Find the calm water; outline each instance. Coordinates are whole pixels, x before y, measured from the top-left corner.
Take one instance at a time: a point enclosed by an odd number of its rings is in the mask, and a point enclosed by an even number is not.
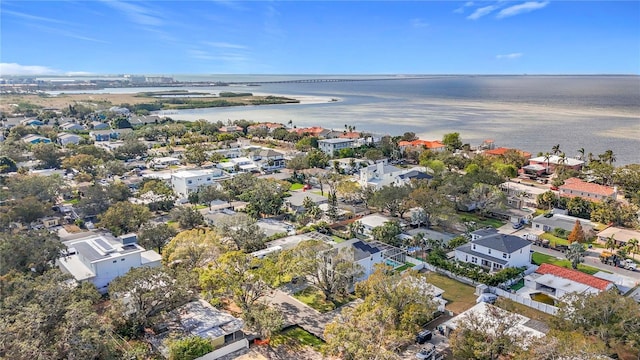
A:
[[[494,139],[497,146],[517,147],[535,153],[549,151],[553,145],[559,144],[569,157],[577,155],[577,149],[584,147],[587,153],[599,154],[610,148],[616,155],[618,164],[640,163],[640,76],[434,76],[420,79],[343,82],[264,84],[260,86],[206,88],[212,91],[247,91],[276,94],[339,98],[339,102],[314,104],[261,106],[184,110],[170,116],[176,119],[193,120],[203,118],[212,121],[243,118],[258,121],[293,122],[296,126],[319,125],[343,130],[345,123],[360,129],[383,134],[397,135],[410,130],[427,139],[439,139],[446,132],[459,131],[464,141],[476,146],[487,138]],[[295,79],[309,79],[309,75],[284,76],[230,75],[203,77],[176,76],[178,80],[259,82]],[[113,89],[118,92],[145,91],[142,89]],[[328,76],[324,78],[354,78],[354,76]],[[393,76],[368,76],[367,79]]]

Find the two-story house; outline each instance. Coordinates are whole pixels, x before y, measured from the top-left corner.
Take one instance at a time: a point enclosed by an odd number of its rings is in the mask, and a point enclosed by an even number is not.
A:
[[[181,198],[187,198],[190,193],[197,192],[199,188],[212,185],[217,185],[219,181],[223,180],[227,178],[226,174],[221,169],[209,169],[205,170],[187,170],[181,171],[171,174],[170,182],[175,194]]]
[[[353,139],[345,138],[333,138],[320,140],[318,142],[319,149],[329,156],[333,156],[335,151],[338,151],[342,149],[351,148],[355,148],[355,142]]]
[[[381,249],[374,245],[355,238],[333,245],[332,249],[326,251],[326,252],[321,255],[330,258],[340,255],[349,257],[349,260],[360,267],[361,275],[356,279],[354,279],[354,283],[360,281],[366,280],[373,272],[376,264],[380,264],[386,262]],[[328,259],[327,263],[333,265],[332,259]]]
[[[617,196],[617,188],[586,182],[578,178],[570,178],[564,181],[566,182],[559,187],[559,195],[563,197],[580,197],[586,200],[595,201],[602,201],[609,198],[615,200]]]
[[[153,267],[160,266],[161,256],[153,250],[146,250],[141,246],[137,244],[136,234],[128,234],[116,237],[108,233],[90,233],[85,236],[77,239],[69,240],[63,242],[67,249],[63,257],[57,259],[57,264],[62,271],[70,274],[79,282],[88,281],[94,284],[101,293],[106,293],[109,283],[118,277],[126,274],[130,269],[144,266]]]
[[[508,267],[526,267],[530,266],[531,254],[531,242],[516,236],[497,233],[486,230],[482,233],[472,234],[472,241],[466,244],[460,246],[455,249],[455,260],[470,263],[478,265],[487,268],[491,271],[499,271]]]

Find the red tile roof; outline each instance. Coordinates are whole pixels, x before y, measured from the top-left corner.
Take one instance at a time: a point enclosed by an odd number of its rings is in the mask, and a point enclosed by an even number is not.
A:
[[[589,183],[585,182],[578,178],[568,178],[563,185],[558,188],[562,191],[565,190],[570,190],[583,192],[592,194],[596,194],[604,196],[612,196],[615,192],[614,188],[593,183]],[[570,193],[565,195],[571,195]]]
[[[428,149],[435,149],[445,147],[445,145],[441,142],[437,140],[435,141],[431,141],[423,140],[417,139],[419,140],[407,141],[400,141],[397,145],[401,147],[406,146],[412,146],[416,147],[423,146],[427,148]]]
[[[579,271],[565,268],[555,265],[545,263],[540,265],[536,271],[536,273],[543,274],[551,274],[563,278],[587,285],[594,288],[602,290],[606,290],[612,282],[587,274],[583,273]]]
[[[531,157],[531,153],[526,152],[521,150],[502,147],[494,149],[485,151],[484,154],[498,156],[502,156],[506,153],[511,150],[515,151],[521,155],[528,159],[529,158]]]
[[[360,133],[358,132],[347,132],[342,134],[338,137],[341,138],[356,139],[360,138]]]
[[[325,129],[321,127],[311,127],[307,128],[296,128],[289,131],[294,132],[300,134],[308,133],[314,136],[317,136],[324,131],[325,131]]]

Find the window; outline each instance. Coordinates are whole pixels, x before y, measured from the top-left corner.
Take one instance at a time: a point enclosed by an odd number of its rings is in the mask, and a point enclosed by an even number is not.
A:
[[[122,262],[126,260],[124,259],[123,257],[120,261]]]
[[[491,249],[488,249],[488,254],[491,254]]]
[[[113,260],[113,263],[117,263],[117,260]]]
[[[477,263],[477,258],[476,257],[472,257],[472,263]]]
[[[211,178],[209,177],[208,176],[207,181],[211,181]]]
[[[505,253],[503,253],[502,256],[505,260],[507,258],[507,254]]]
[[[476,245],[474,243],[473,245],[473,249],[475,250],[476,249]]]
[[[194,182],[192,180],[188,180],[187,182],[188,184],[192,184]]]

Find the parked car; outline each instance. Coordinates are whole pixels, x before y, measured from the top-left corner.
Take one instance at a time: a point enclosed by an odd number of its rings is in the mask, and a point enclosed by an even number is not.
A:
[[[517,223],[515,223],[512,225],[513,229],[519,230],[519,229],[523,228],[525,224],[521,222]]]
[[[432,335],[431,331],[427,330],[424,330],[417,334],[416,338],[416,342],[419,344],[423,344],[428,341],[431,340],[432,336]]]
[[[425,345],[427,346],[422,347],[420,351],[416,354],[416,358],[422,360],[430,360],[435,356],[436,352],[436,348],[434,344],[429,343]]]

